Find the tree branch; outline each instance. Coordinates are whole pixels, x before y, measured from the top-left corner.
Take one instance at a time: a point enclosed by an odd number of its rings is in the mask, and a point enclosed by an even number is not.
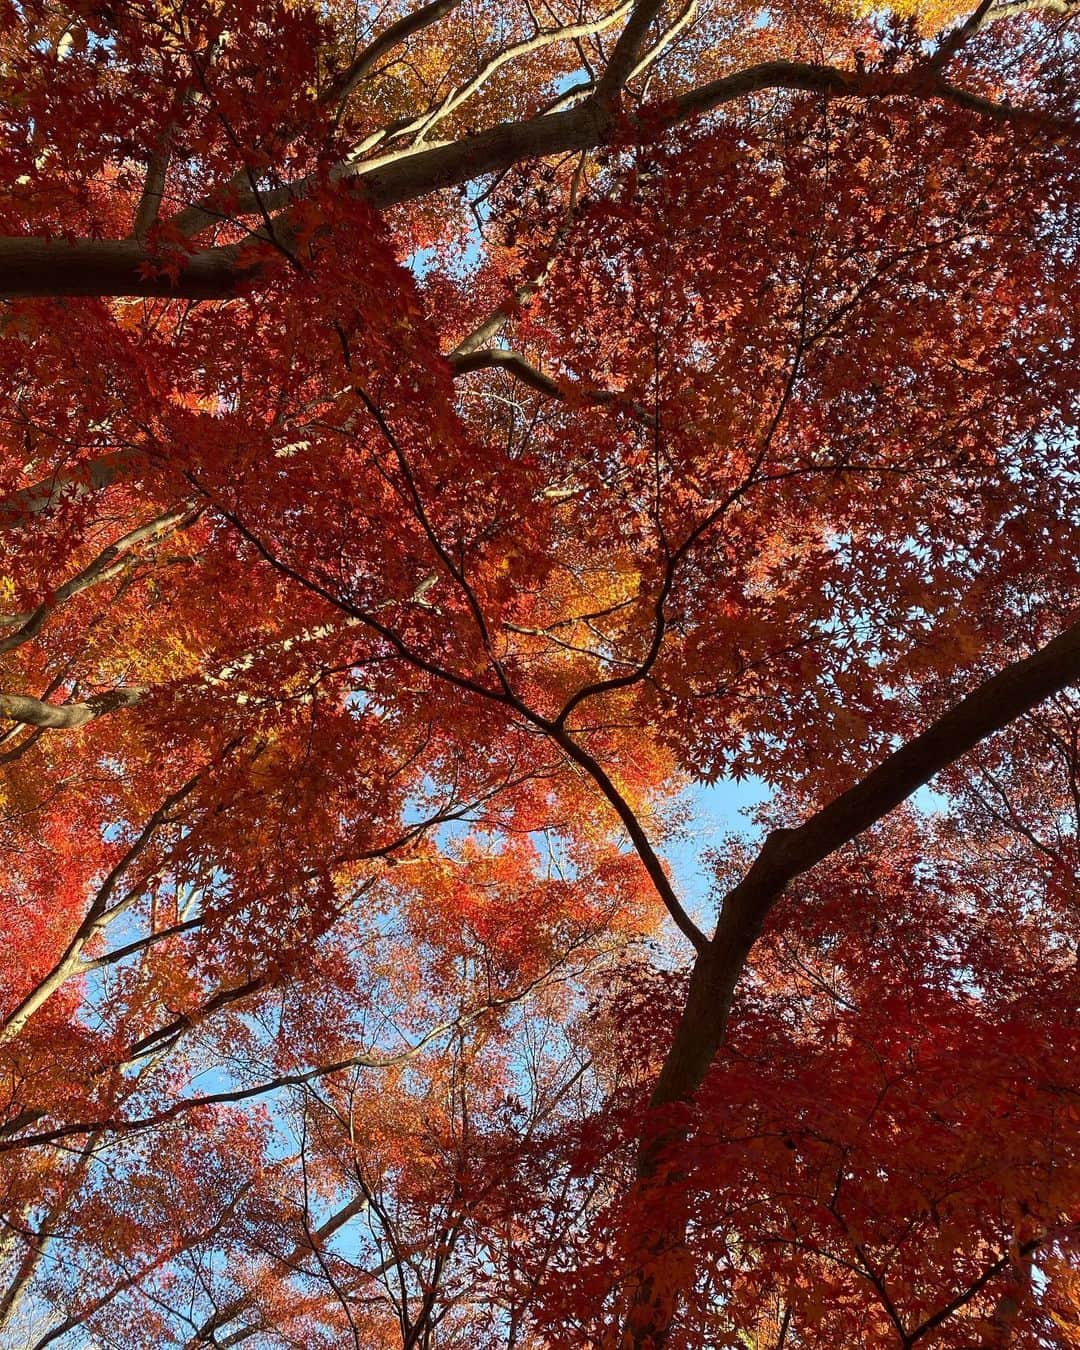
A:
[[[130,450],[106,453],[70,472],[60,470],[33,484],[15,491],[0,503],[0,531],[20,528],[28,523],[28,518],[44,514],[64,501],[75,501],[93,491],[107,487],[120,476],[135,457]],[[0,255],[2,255],[4,241],[0,239]]]
[[[205,249],[190,256],[164,260],[134,240],[76,240],[15,237],[0,238],[0,296],[166,296],[196,299],[229,299],[256,281],[274,247],[264,234],[256,230],[242,243]],[[599,147],[612,132],[611,116],[602,103],[593,98],[570,110],[494,126],[478,134],[396,158],[367,170],[362,162],[337,166],[337,179],[358,178],[364,197],[379,209],[397,205],[505,169],[521,161]],[[1074,137],[1080,128],[1070,120],[988,99],[926,77],[925,70],[913,76],[864,73],[799,62],[777,61],[758,64],[666,101],[645,106],[622,130],[631,140],[652,141],[674,126],[756,92],[779,90],[866,99],[942,99],[998,123],[1015,122]],[[262,195],[267,210],[285,209],[308,185],[299,182]],[[289,239],[288,222],[274,219],[278,239]],[[656,8],[649,4],[637,12],[640,17]]]
[[[604,406],[621,405],[639,421],[649,421],[648,414],[634,401],[617,391],[561,384],[542,372],[519,353],[503,348],[489,348],[450,356],[448,360],[455,378],[486,369],[500,369],[546,397],[561,401],[576,398],[584,402]]]
[[[6,1137],[0,1143],[0,1152],[52,1144],[66,1138],[100,1132],[114,1136],[137,1132],[166,1124],[192,1111],[248,1101],[284,1088],[305,1086],[322,1078],[356,1068],[387,1070],[403,1066],[416,1058],[430,1045],[444,1035],[474,1023],[484,1016],[521,1002],[555,978],[561,962],[557,962],[513,993],[490,998],[433,1027],[416,1041],[397,1053],[382,1055],[360,1053],[305,1070],[282,1073],[255,1084],[182,1099],[141,1117],[70,1123],[30,1135],[10,1137],[13,1122],[9,1121],[3,1131]],[[41,1119],[43,1112],[22,1113],[16,1120],[30,1122]]]
[[[398,20],[372,41],[345,70],[336,77],[319,99],[321,106],[333,105],[345,101],[383,57],[411,36],[436,22],[460,6],[461,0],[432,0],[432,2]]]
[[[617,41],[597,86],[594,98],[598,106],[605,107],[615,100],[636,66],[639,54],[644,44],[648,30],[663,8],[664,0],[639,0]]]
[[[697,1090],[723,1039],[735,987],[767,915],[789,883],[880,820],[950,764],[1051,695],[1080,681],[1080,620],[1053,641],[985,681],[919,735],[885,759],[863,779],[796,828],[772,831],[747,874],[726,896],[713,939],[695,964],[687,1006],[653,1093],[654,1104],[683,1100]]]
[[[127,909],[139,892],[139,887],[132,888],[115,906],[109,907],[114,892],[127,871],[139,858],[151,842],[158,829],[170,820],[170,814],[194,789],[206,770],[201,769],[176,790],[168,795],[148,819],[134,841],[108,874],[96,893],[86,915],[61,956],[51,969],[0,1024],[0,1045],[6,1044],[15,1038],[33,1015],[39,1010],[79,967],[81,954],[97,933]]]
[[[190,506],[182,504],[128,532],[106,548],[84,568],[61,586],[31,612],[12,615],[0,615],[0,628],[18,625],[15,631],[0,639],[0,656],[35,638],[52,612],[66,601],[86,590],[114,577],[131,564],[133,551],[145,544],[156,542],[193,522],[194,514]]]
[[[120,687],[94,696],[81,702],[64,704],[53,704],[28,695],[0,692],[0,718],[42,729],[77,729],[98,718],[118,709],[134,707],[148,692],[144,686]]]

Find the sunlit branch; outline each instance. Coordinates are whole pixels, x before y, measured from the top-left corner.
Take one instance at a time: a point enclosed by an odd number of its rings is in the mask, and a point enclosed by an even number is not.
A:
[[[319,102],[325,106],[345,102],[383,59],[410,37],[435,23],[459,7],[461,0],[433,0],[428,4],[396,21],[369,43],[347,67],[336,76],[320,96]]]
[[[450,367],[455,378],[479,371],[490,369],[502,370],[523,384],[546,397],[561,401],[572,399],[587,404],[624,407],[637,421],[649,421],[648,415],[637,402],[616,391],[589,388],[584,386],[558,382],[541,371],[520,354],[506,348],[486,348],[450,358]]]
[[[291,248],[295,241],[287,220],[273,217],[274,240],[257,229],[242,243],[204,249],[180,261],[176,277],[155,269],[155,259],[138,240],[58,240],[30,237],[0,238],[0,295],[154,295],[193,298],[230,298],[256,282],[272,251]],[[646,105],[620,128],[620,136],[645,143],[661,137],[666,130],[760,91],[808,92],[831,98],[951,102],[995,124],[1018,123],[1049,135],[1077,136],[1074,121],[984,97],[917,72],[911,76],[854,71],[794,61],[771,61],[752,66],[655,105]],[[337,177],[359,176],[364,198],[379,208],[400,204],[505,169],[518,162],[602,146],[612,133],[611,115],[598,90],[596,96],[570,110],[523,121],[503,123],[464,139],[417,151],[373,170],[352,164],[340,166]],[[302,183],[260,194],[264,209],[279,211],[305,190]]]
[[[32,612],[0,616],[0,630],[11,627],[15,630],[0,638],[0,656],[37,637],[50,614],[66,601],[94,586],[113,579],[140,557],[136,551],[143,545],[156,543],[193,523],[195,517],[190,506],[185,503],[129,531],[106,548],[83,569],[56,589]]]
[[[73,730],[119,709],[133,707],[148,693],[143,685],[117,688],[77,702],[54,704],[29,695],[0,691],[0,718],[44,730]]]
[[[115,891],[129,870],[147,848],[159,829],[171,821],[171,814],[197,786],[206,770],[201,770],[166,797],[145,823],[133,842],[110,871],[96,893],[83,920],[60,957],[49,972],[0,1024],[0,1044],[4,1044],[16,1037],[28,1021],[78,968],[82,953],[97,933],[132,904],[141,892],[141,887],[133,887],[118,904],[109,906]]]

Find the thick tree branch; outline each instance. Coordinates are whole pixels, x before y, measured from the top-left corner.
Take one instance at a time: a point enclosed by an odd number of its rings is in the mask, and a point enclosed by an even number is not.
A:
[[[597,85],[595,99],[600,106],[606,106],[615,99],[633,72],[650,27],[664,7],[664,0],[639,0],[636,5],[614,48]]]
[[[891,755],[878,767],[795,830],[774,832],[745,880],[746,896],[776,894],[794,877],[806,871],[877,822],[942,770],[987,738],[1059,690],[1080,681],[1080,621],[1037,652],[999,672],[958,703],[921,734]],[[729,899],[733,912],[748,907],[748,900],[733,901],[734,891]]]
[[[169,152],[166,146],[152,153],[149,159],[142,193],[135,214],[132,227],[132,236],[138,240],[143,241],[157,219],[164,191],[169,161]]]
[[[0,532],[26,526],[31,518],[44,514],[66,501],[75,501],[92,491],[104,489],[122,475],[135,457],[132,452],[124,450],[106,453],[70,472],[59,469],[48,477],[12,493],[0,503]],[[0,254],[4,242],[0,239]]]
[[[144,686],[120,687],[100,694],[80,702],[64,704],[52,704],[29,695],[0,692],[0,718],[42,729],[77,729],[98,718],[118,709],[134,707],[148,692]]]
[[[723,1039],[735,986],[767,915],[789,883],[880,820],[950,764],[1051,695],[1080,681],[1080,620],[1053,641],[984,682],[918,736],[892,754],[864,778],[796,828],[771,832],[752,867],[725,899],[713,939],[695,966],[686,1009],[653,1094],[656,1105],[686,1098],[698,1088]]]
[[[448,358],[451,370],[455,378],[477,371],[489,369],[502,369],[526,385],[547,397],[562,400],[565,396],[564,391],[555,380],[544,374],[519,353],[503,348],[496,348],[469,352],[465,354]]]
[[[171,270],[137,240],[68,240],[25,237],[0,239],[0,296],[170,296],[196,299],[233,297],[255,281],[275,247],[257,230],[246,241],[172,259]],[[521,161],[600,146],[613,132],[610,113],[592,98],[571,110],[495,126],[474,136],[417,151],[366,170],[362,162],[339,167],[338,177],[359,177],[364,197],[379,209],[404,203],[509,167]],[[925,71],[914,77],[864,73],[799,62],[775,61],[753,66],[661,103],[646,106],[620,129],[620,134],[644,142],[657,139],[674,126],[756,92],[771,90],[868,99],[936,99],[953,103],[997,123],[1015,122],[1075,137],[1079,128],[1071,121],[989,99],[927,78]],[[294,184],[262,196],[267,209],[281,209],[303,192],[305,184]],[[287,220],[274,218],[277,244],[291,240]]]
[[[261,259],[256,252],[229,246],[204,250],[181,261],[175,283],[164,269],[164,260],[137,240],[67,240],[29,237],[0,237],[0,297],[41,296],[174,296],[192,299],[227,298],[238,293],[260,270]]]
[[[654,1108],[689,1101],[701,1085],[724,1038],[735,988],[767,915],[791,881],[881,819],[943,769],[1046,698],[1080,680],[1080,620],[1053,641],[984,682],[920,734],[798,828],[773,831],[746,875],[726,896],[714,936],[694,964],[687,1001],[652,1094]],[[652,1269],[642,1272],[626,1327],[625,1345],[653,1349],[665,1345],[681,1292],[680,1278]],[[664,1151],[683,1138],[683,1128],[668,1125],[642,1140],[637,1166],[640,1183],[647,1188],[662,1180]],[[677,1246],[686,1239],[684,1221],[677,1219],[661,1233],[660,1245]],[[909,1346],[931,1328],[926,1324],[904,1342]]]
[[[927,69],[937,74],[941,72],[952,60],[966,43],[981,27],[991,7],[992,0],[981,0],[980,4],[968,18],[949,32],[927,63]]]
[[[675,42],[678,37],[695,22],[698,11],[698,0],[691,0],[673,22],[641,57],[627,77],[627,83],[634,80],[662,57]]]
[[[1080,8],[1080,0],[1014,0],[1016,1],[993,6],[985,15],[981,23],[981,27],[986,27],[1000,20],[1016,17],[1023,14],[1045,11],[1053,14],[1068,15],[1077,13]]]

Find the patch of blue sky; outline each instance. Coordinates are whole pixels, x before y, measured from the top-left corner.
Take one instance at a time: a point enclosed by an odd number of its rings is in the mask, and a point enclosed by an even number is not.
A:
[[[344,699],[345,707],[352,712],[361,713],[368,709],[372,705],[372,701],[367,691],[362,689],[356,689],[349,692]]]
[[[453,248],[446,250],[435,247],[417,248],[404,259],[405,264],[421,283],[431,273],[441,268],[456,277],[465,277],[475,270],[482,260],[486,246],[484,228],[491,215],[491,207],[481,188],[477,189],[465,218],[462,231]]]
[[[707,858],[708,851],[722,848],[725,839],[733,835],[753,835],[757,833],[751,819],[757,808],[769,801],[772,792],[760,779],[751,777],[738,780],[723,777],[712,784],[695,785],[685,797],[689,818],[678,836],[665,847],[664,855],[672,870],[672,879],[680,898],[696,922],[710,932],[716,917],[711,901],[713,874]]]
[[[553,97],[558,98],[579,90],[583,92],[591,85],[592,80],[587,70],[582,66],[556,77],[552,82]]]
[[[406,260],[406,265],[414,274],[418,280],[423,280],[436,264],[438,257],[438,250],[432,247],[416,249]]]
[[[441,269],[454,276],[464,277],[473,271],[482,260],[485,244],[483,229],[490,215],[490,207],[486,200],[478,200],[472,203],[461,234],[452,251],[429,246],[417,249],[406,257],[405,264],[421,283],[432,272]]]

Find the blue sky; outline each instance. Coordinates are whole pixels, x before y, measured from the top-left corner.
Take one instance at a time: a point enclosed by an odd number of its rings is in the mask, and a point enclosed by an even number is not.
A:
[[[685,835],[665,846],[664,854],[672,867],[677,891],[690,913],[710,932],[715,920],[711,906],[706,905],[712,874],[703,861],[704,851],[720,846],[727,835],[757,833],[750,816],[754,809],[771,798],[770,789],[760,779],[748,778],[738,782],[733,779],[721,779],[710,785],[694,785],[688,796],[691,815]]]

